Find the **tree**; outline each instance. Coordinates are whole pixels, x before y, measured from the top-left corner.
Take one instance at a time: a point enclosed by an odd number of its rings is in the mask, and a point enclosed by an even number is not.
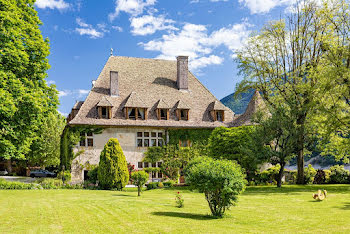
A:
[[[248,176],[256,171],[258,165],[266,160],[262,150],[264,149],[255,148],[259,146],[254,142],[255,126],[241,126],[232,128],[219,127],[214,130],[210,136],[209,141],[208,147],[210,156],[217,159],[221,159],[236,160],[245,170]]]
[[[28,163],[33,166],[35,165],[44,167],[51,166],[58,166],[60,163],[60,146],[61,134],[65,126],[65,118],[61,114],[57,113],[58,114],[49,113],[48,117],[44,120],[43,124],[40,129],[38,135],[34,140],[31,146],[31,150],[27,157]]]
[[[314,1],[306,1],[301,4],[296,5],[293,13],[288,18],[268,23],[257,35],[253,35],[242,49],[237,52],[237,60],[239,64],[240,71],[245,77],[238,87],[238,91],[242,91],[252,87],[262,92],[264,98],[270,109],[278,108],[282,107],[287,118],[294,121],[293,124],[296,128],[294,152],[297,156],[297,166],[298,170],[297,183],[301,184],[304,183],[304,150],[310,136],[315,133],[314,124],[312,116],[318,111],[320,98],[324,95],[324,90],[320,89],[324,86],[325,81],[319,78],[317,70],[321,60],[324,55],[324,42],[332,32],[329,31],[329,23],[326,19],[327,15],[321,14],[321,8]],[[330,76],[326,79],[332,79]]]
[[[148,180],[149,178],[149,174],[144,171],[135,171],[131,173],[131,177],[132,183],[138,187],[138,196],[140,196],[142,191],[142,188]]]
[[[179,147],[178,145],[174,145],[170,144],[171,145],[167,145],[160,147],[149,147],[145,153],[144,161],[147,162],[155,163],[162,160],[161,170],[164,174],[172,180],[178,180],[180,173],[181,169],[185,168],[190,161],[194,158],[201,156],[207,156],[207,146],[200,144],[195,144],[190,147]]]
[[[129,174],[126,159],[118,140],[115,138],[110,138],[100,155],[100,160],[98,168],[98,176],[99,184],[101,188],[108,189],[117,188],[115,189],[122,190],[129,181]]]
[[[222,217],[226,210],[236,202],[239,194],[244,190],[246,182],[240,166],[232,161],[224,160],[207,159],[190,164],[186,170],[186,180],[194,189],[198,189],[199,191],[204,193],[210,209],[213,216]]]
[[[264,119],[259,121],[259,126],[256,127],[255,138],[253,142],[259,148],[263,148],[263,154],[265,154],[270,162],[274,164],[280,164],[279,172],[277,179],[277,187],[281,187],[284,170],[285,166],[290,160],[296,156],[294,150],[295,142],[297,138],[294,134],[297,134],[297,130],[294,124],[294,120],[285,115],[283,108],[275,108],[270,118]]]
[[[45,122],[50,113],[57,114],[58,97],[58,93],[54,85],[48,86],[45,80],[49,66],[47,57],[49,54],[49,44],[47,39],[43,39],[39,27],[41,23],[34,8],[34,0],[0,0],[0,106],[0,155],[5,159],[25,159],[28,152],[30,152],[33,140],[37,138],[40,131],[41,127]]]

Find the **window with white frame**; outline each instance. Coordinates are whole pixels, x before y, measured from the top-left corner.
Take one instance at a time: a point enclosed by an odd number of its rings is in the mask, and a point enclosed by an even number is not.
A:
[[[163,133],[161,132],[151,131],[153,132],[137,132],[137,134],[136,143],[137,147],[146,147],[159,146],[163,146]]]
[[[88,133],[83,132],[79,135],[81,136],[81,140],[79,144],[79,146],[84,147],[93,147],[94,143],[93,138],[93,133],[91,132],[86,132]]]

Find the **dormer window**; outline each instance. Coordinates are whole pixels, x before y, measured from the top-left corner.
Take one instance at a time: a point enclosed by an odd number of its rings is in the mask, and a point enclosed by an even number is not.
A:
[[[146,118],[146,113],[147,109],[145,108],[134,108],[126,107],[125,110],[126,114],[126,118],[128,119],[137,120],[145,120]]]
[[[188,121],[189,119],[189,111],[190,109],[188,105],[186,104],[181,100],[179,102],[178,100],[177,106],[176,113],[178,120],[183,120]]]
[[[146,120],[147,118],[147,107],[144,102],[140,99],[136,93],[137,92],[131,92],[126,102],[124,107],[125,113],[125,117],[126,119],[139,120]]]
[[[178,115],[179,120],[186,120],[186,122],[189,118],[189,110],[187,109],[179,109],[178,111],[179,115],[179,117]]]
[[[213,121],[217,121],[224,122],[225,120],[225,108],[222,103],[217,102],[219,101],[214,101],[211,108],[212,110],[210,111]]]
[[[112,105],[110,101],[105,97],[103,97],[99,102],[97,105],[98,118],[99,117],[101,119],[111,119],[112,117]]]
[[[158,120],[169,120],[169,110],[172,108],[162,99],[160,99],[157,104],[157,107],[156,112]]]

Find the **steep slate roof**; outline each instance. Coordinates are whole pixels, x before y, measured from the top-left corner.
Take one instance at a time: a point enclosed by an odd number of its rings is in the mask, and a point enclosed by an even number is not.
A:
[[[264,112],[269,115],[270,114],[263,99],[260,94],[259,91],[256,90],[247,107],[245,111],[242,115],[237,116],[237,118],[228,126],[233,127],[244,125],[252,125],[255,124],[251,122],[252,119],[255,113],[257,113],[259,110]]]
[[[189,109],[187,110],[191,109],[189,105],[187,105],[184,101],[180,100],[177,102],[176,108],[179,109]]]
[[[76,101],[76,102],[72,109],[79,110],[82,105],[84,102],[85,101]]]
[[[109,100],[108,101],[107,97],[103,96],[105,97],[102,97],[100,101],[98,102],[97,106],[106,107],[111,107],[113,106]]]
[[[75,118],[68,123],[71,125],[87,125],[110,126],[136,126],[188,128],[214,128],[220,126],[227,126],[234,118],[234,114],[229,108],[225,107],[225,123],[212,121],[210,115],[209,105],[215,101],[219,102],[199,81],[191,72],[188,72],[188,90],[178,90],[176,83],[177,77],[177,63],[176,61],[115,56],[111,56],[108,60],[90,92]],[[135,120],[125,119],[123,108],[127,105],[135,106],[134,99],[142,101],[142,106],[136,107],[148,107],[148,120]],[[112,105],[112,119],[99,119],[96,106],[103,97],[108,97],[108,100]],[[165,121],[159,121],[156,114],[157,103],[161,99],[171,107],[169,120]],[[118,71],[118,76],[119,96],[110,96],[110,71]],[[189,121],[178,121],[175,112],[178,105],[191,109],[189,110]],[[135,92],[134,96],[131,92]]]
[[[226,107],[222,103],[218,101],[214,101],[212,104],[211,110],[225,110]]]

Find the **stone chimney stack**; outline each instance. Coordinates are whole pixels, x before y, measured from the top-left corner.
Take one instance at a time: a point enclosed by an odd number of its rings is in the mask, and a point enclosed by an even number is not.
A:
[[[179,90],[188,90],[188,56],[178,56],[177,59],[177,86]]]
[[[119,92],[118,77],[118,72],[112,71],[110,71],[110,95],[113,96],[119,96]]]

